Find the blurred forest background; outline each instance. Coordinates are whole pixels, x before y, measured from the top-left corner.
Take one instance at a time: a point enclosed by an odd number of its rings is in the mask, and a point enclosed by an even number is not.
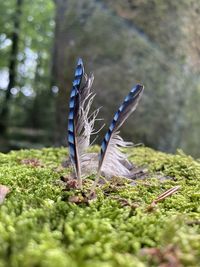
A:
[[[67,123],[67,104],[74,68],[78,57],[82,57],[85,63],[86,72],[93,72],[95,76],[94,89],[97,95],[94,106],[103,106],[100,113],[100,117],[105,118],[106,125],[111,121],[113,114],[125,96],[137,81],[145,85],[145,92],[137,110],[122,129],[122,135],[125,139],[146,145],[163,151],[172,152],[179,148],[196,157],[200,157],[200,26],[200,0],[194,0],[53,0],[8,0],[0,2],[0,151],[7,151],[14,149],[38,147],[57,145],[66,145]],[[102,131],[102,135],[106,132],[106,127]]]

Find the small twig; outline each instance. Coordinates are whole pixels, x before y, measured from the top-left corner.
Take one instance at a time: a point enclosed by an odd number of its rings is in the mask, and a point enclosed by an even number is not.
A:
[[[200,225],[200,221],[196,220],[197,221],[190,221],[186,223],[187,225],[191,226],[196,225]]]
[[[170,196],[175,193],[180,189],[180,186],[176,186],[166,191],[157,197],[153,202],[156,204],[169,196]]]
[[[152,211],[154,207],[155,207],[158,202],[160,202],[166,198],[172,195],[177,192],[180,188],[180,186],[176,186],[174,187],[170,189],[169,189],[163,193],[159,195],[156,199],[154,199],[150,205],[149,205],[147,209],[148,211]]]

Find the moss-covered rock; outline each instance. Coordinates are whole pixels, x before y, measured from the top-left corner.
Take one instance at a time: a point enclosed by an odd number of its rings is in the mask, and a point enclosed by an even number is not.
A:
[[[200,258],[200,209],[199,205],[200,197],[200,163],[180,152],[175,155],[166,154],[141,147],[129,151],[130,159],[139,166],[146,166],[149,171],[148,178],[138,180],[135,186],[126,184],[112,186],[104,185],[102,190],[98,189],[97,198],[88,205],[86,204],[77,205],[68,201],[66,197],[78,193],[73,190],[63,192],[64,184],[59,180],[62,175],[67,175],[70,170],[60,167],[63,160],[68,156],[65,148],[58,149],[24,150],[7,154],[0,154],[0,184],[8,186],[11,191],[7,196],[0,208],[0,267],[7,266],[18,266],[22,267],[39,266],[51,267],[58,266],[83,267],[138,266],[157,266],[162,263],[175,263],[171,266],[199,266]],[[161,202],[150,212],[148,208],[150,204],[159,194],[176,185],[182,186],[179,191]]]

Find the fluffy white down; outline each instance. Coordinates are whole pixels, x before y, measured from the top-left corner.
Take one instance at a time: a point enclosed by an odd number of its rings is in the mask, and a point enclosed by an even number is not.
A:
[[[120,147],[129,147],[133,145],[131,144],[133,143],[124,141],[119,135],[119,132],[115,132],[117,133],[114,133],[110,141],[110,145],[109,146],[106,154],[104,159],[104,163],[102,167],[102,171],[106,176],[110,176],[110,177],[114,176],[129,177],[130,175],[130,171],[126,164],[123,163],[127,160],[127,156],[126,154],[121,152],[120,149]]]

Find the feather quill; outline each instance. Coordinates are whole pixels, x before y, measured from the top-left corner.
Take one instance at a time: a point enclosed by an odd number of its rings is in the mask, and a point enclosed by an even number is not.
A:
[[[77,65],[75,72],[75,75],[71,91],[69,105],[68,130],[68,137],[69,153],[71,161],[74,166],[75,172],[78,182],[79,188],[82,188],[81,169],[83,163],[86,157],[86,151],[90,144],[90,140],[91,136],[94,132],[94,124],[99,110],[95,110],[91,115],[90,113],[90,109],[95,95],[91,90],[92,83],[94,78],[92,74],[88,76],[84,73],[84,68],[83,63],[81,59],[79,59]],[[83,85],[81,83],[84,78],[85,81]]]
[[[143,92],[144,88],[143,86],[138,84],[134,87],[126,97],[124,101],[115,114],[111,124],[110,125],[108,130],[101,145],[101,151],[99,157],[99,161],[97,175],[91,189],[91,193],[93,193],[98,182],[101,172],[110,173],[111,176],[122,176],[127,177],[130,175],[130,171],[128,167],[124,163],[126,160],[126,155],[119,150],[119,147],[127,147],[133,144],[129,142],[126,142],[120,137],[119,132],[120,128],[133,111],[135,110]]]

